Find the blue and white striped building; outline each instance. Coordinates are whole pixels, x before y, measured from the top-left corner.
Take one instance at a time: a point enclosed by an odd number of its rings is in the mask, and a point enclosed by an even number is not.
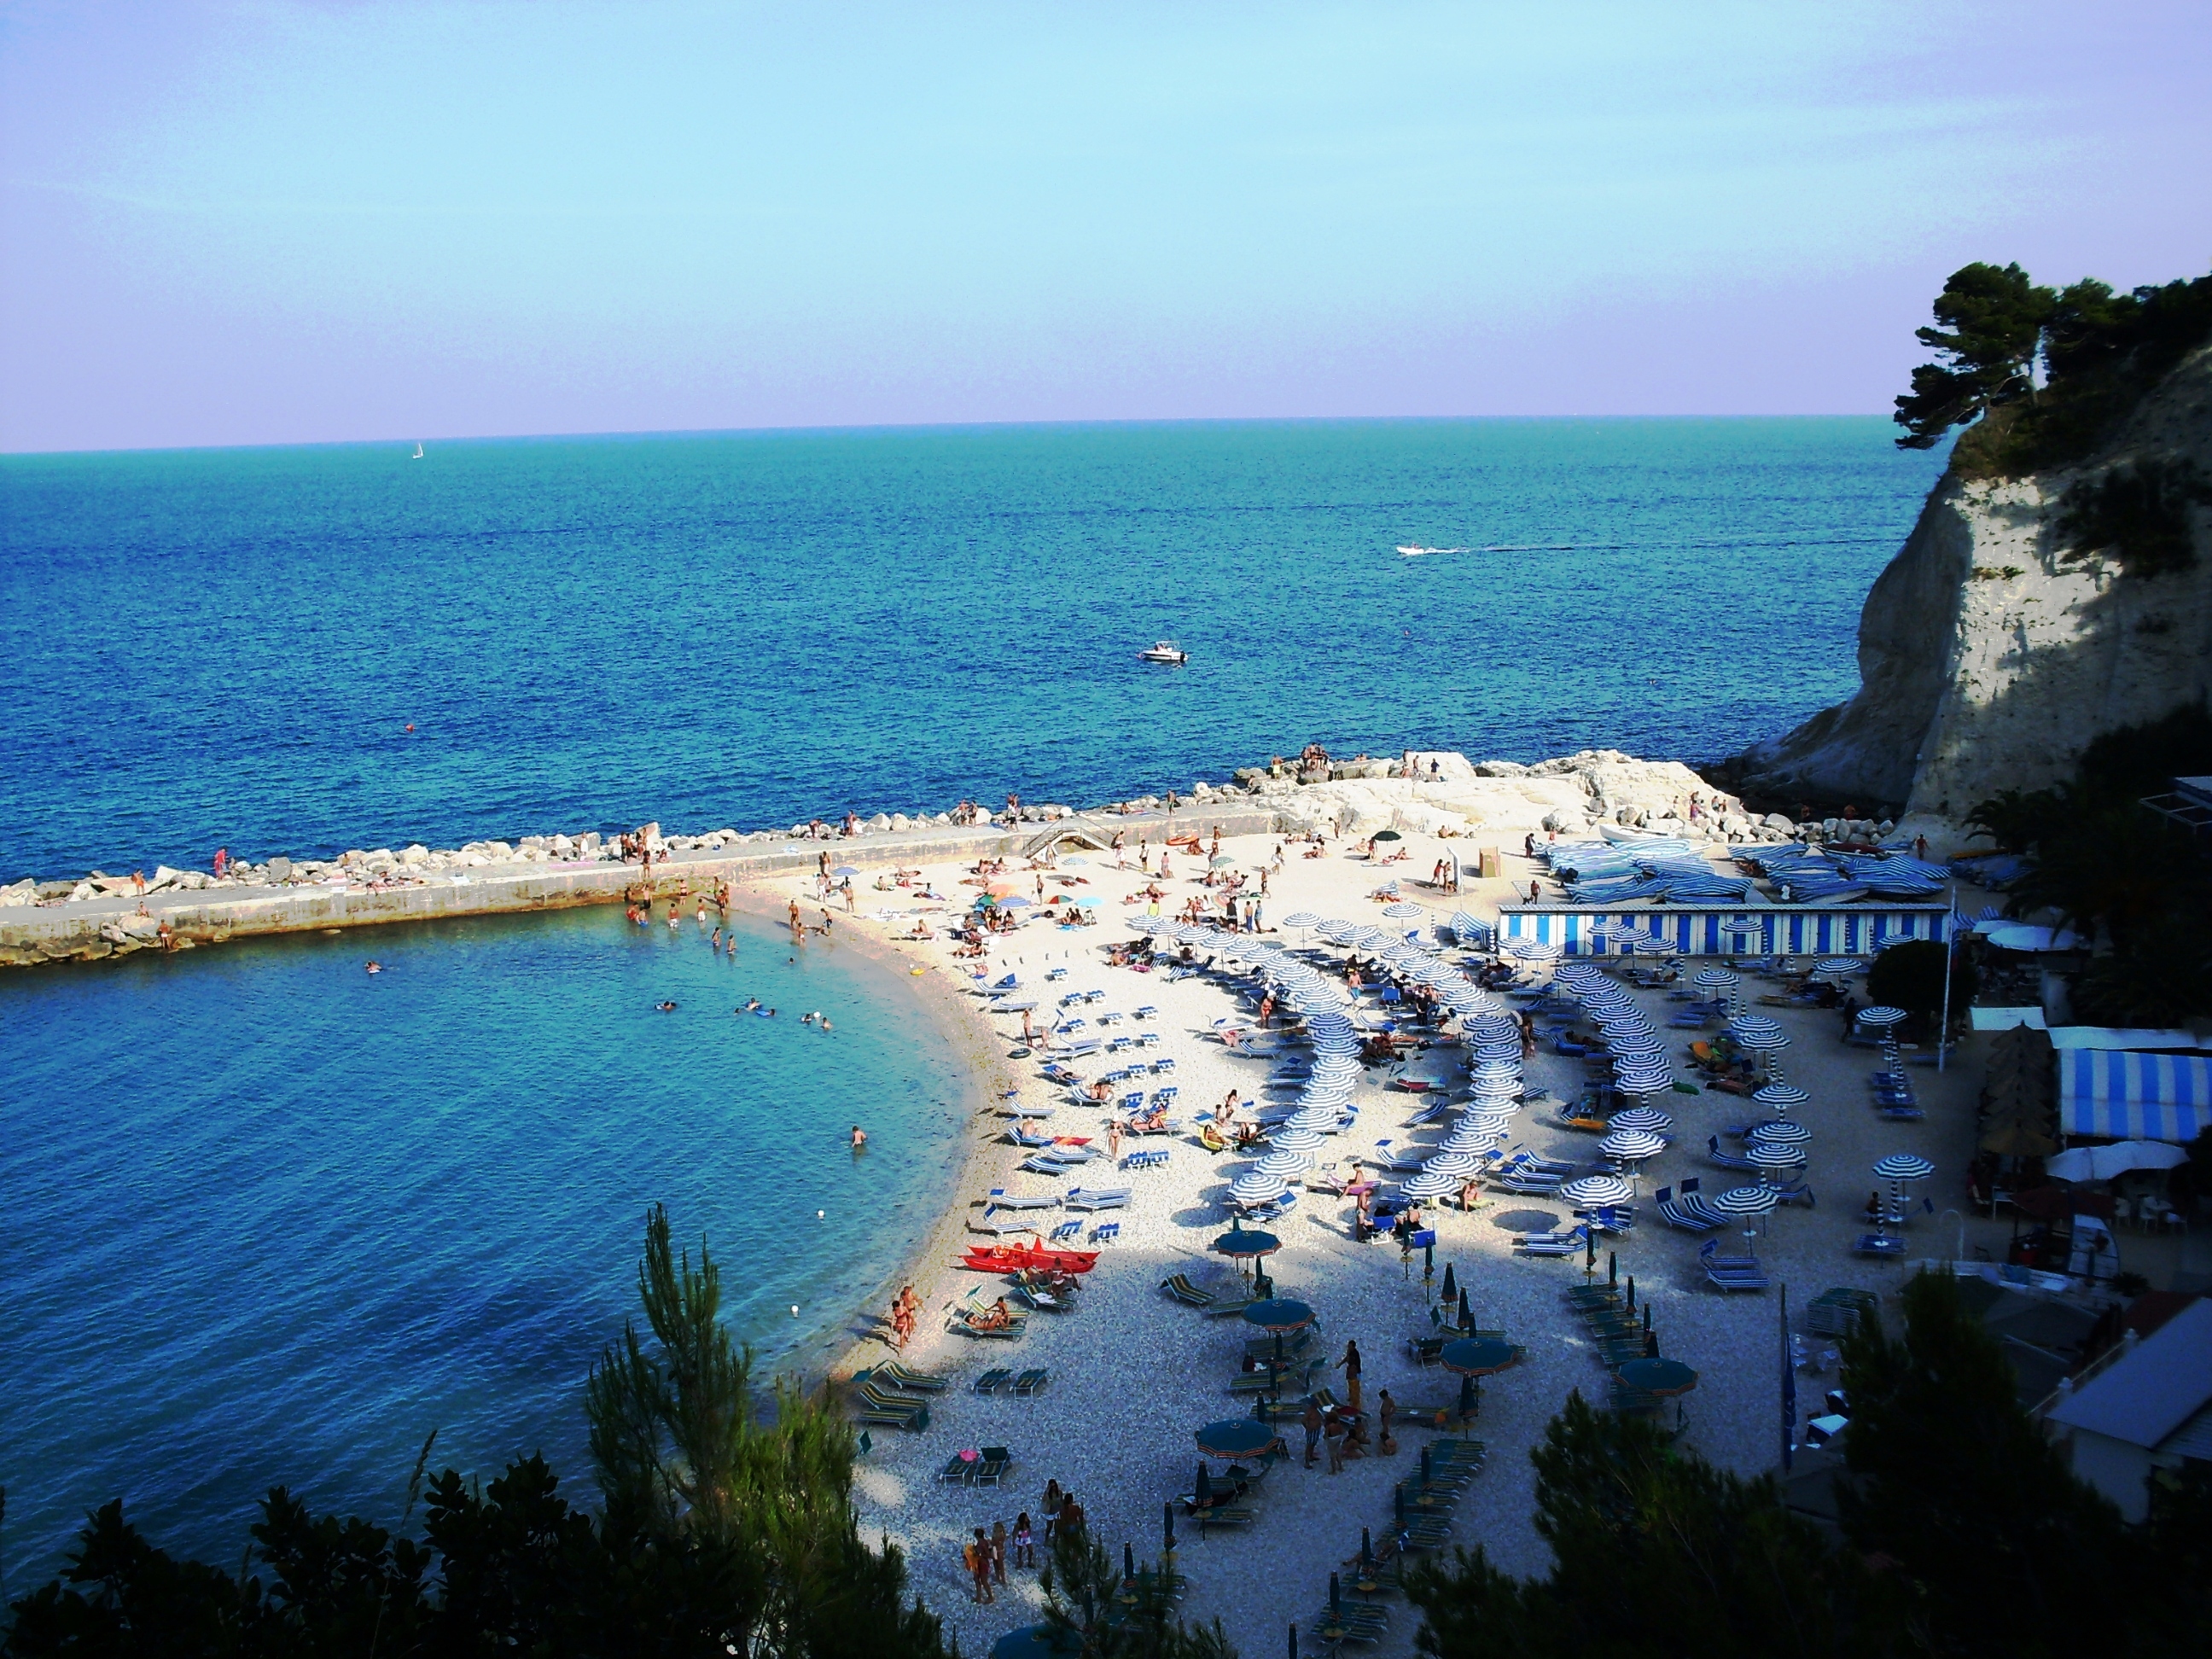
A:
[[[1613,906],[1551,903],[1500,907],[1500,933],[1504,941],[1523,937],[1559,945],[1565,955],[1626,954],[1626,945],[1593,936],[1601,927],[1626,926],[1659,936],[1685,956],[1871,955],[1879,946],[1910,939],[1943,939],[1947,904],[1875,902],[1833,906],[1765,904],[1626,904]],[[1758,931],[1739,936],[1729,925],[1748,921]]]

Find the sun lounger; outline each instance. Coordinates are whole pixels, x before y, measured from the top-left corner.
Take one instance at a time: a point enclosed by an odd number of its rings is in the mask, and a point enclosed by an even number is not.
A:
[[[996,1210],[1014,1211],[1058,1207],[1061,1200],[1058,1194],[1012,1194],[1000,1188],[992,1189],[985,1206],[987,1215]]]
[[[988,1396],[1012,1379],[1012,1372],[1007,1368],[993,1368],[985,1371],[976,1378],[973,1385],[974,1392]]]
[[[1518,1235],[1515,1241],[1514,1254],[1521,1255],[1562,1257],[1583,1251],[1588,1236],[1587,1228],[1579,1227],[1565,1233]]]
[[[896,1359],[875,1366],[868,1376],[878,1383],[912,1392],[935,1394],[945,1392],[951,1385],[948,1378],[908,1368]]]
[[[1024,1370],[1014,1381],[1013,1392],[1019,1396],[1032,1396],[1042,1391],[1049,1381],[1049,1373],[1045,1368],[1031,1368]]]
[[[1027,1232],[1035,1233],[1036,1227],[1035,1222],[1016,1218],[994,1219],[986,1216],[979,1219],[971,1218],[967,1224],[967,1231],[1001,1237]]]
[[[1720,1224],[1719,1219],[1707,1215],[1691,1206],[1692,1195],[1679,1201],[1671,1197],[1671,1189],[1662,1188],[1657,1197],[1656,1208],[1661,1218],[1668,1225],[1686,1231],[1703,1233],[1713,1231]]]
[[[1217,1299],[1213,1293],[1192,1284],[1185,1273],[1177,1272],[1161,1282],[1161,1287],[1177,1301],[1192,1307],[1203,1308],[1210,1305]]]
[[[1132,1189],[1126,1188],[1087,1189],[1078,1187],[1071,1189],[1063,1198],[1066,1208],[1089,1212],[1127,1206],[1132,1196]]]
[[[963,1452],[951,1456],[935,1478],[939,1483],[969,1486],[974,1479],[981,1462],[979,1455]]]
[[[1003,1447],[984,1447],[981,1449],[979,1463],[974,1473],[972,1485],[978,1486],[1000,1486],[1012,1469],[1014,1461],[1009,1449]]]
[[[1858,1236],[1852,1248],[1853,1255],[1878,1258],[1903,1258],[1906,1250],[1906,1242],[1900,1237],[1875,1233]]]
[[[1117,1221],[1097,1224],[1091,1231],[1091,1242],[1094,1244],[1103,1244],[1118,1242],[1121,1224]]]
[[[1084,1224],[1079,1218],[1062,1222],[1054,1227],[1049,1236],[1049,1242],[1055,1243],[1075,1239],[1080,1235]]]
[[[864,1398],[856,1403],[855,1419],[860,1423],[896,1427],[911,1431],[925,1431],[929,1425],[929,1410],[926,1402],[916,1401],[888,1402]]]
[[[1207,1318],[1218,1318],[1241,1315],[1244,1309],[1253,1304],[1255,1298],[1245,1294],[1241,1288],[1233,1291],[1222,1293],[1218,1299],[1201,1310]]]
[[[1249,1506],[1234,1504],[1213,1504],[1202,1508],[1196,1507],[1194,1496],[1186,1495],[1181,1500],[1188,1516],[1197,1523],[1201,1538],[1211,1527],[1249,1527],[1256,1519],[1256,1512]]]
[[[1709,1240],[1699,1249],[1700,1261],[1709,1280],[1723,1291],[1746,1290],[1763,1290],[1769,1287],[1769,1279],[1755,1256],[1723,1257],[1717,1253],[1717,1241]]]

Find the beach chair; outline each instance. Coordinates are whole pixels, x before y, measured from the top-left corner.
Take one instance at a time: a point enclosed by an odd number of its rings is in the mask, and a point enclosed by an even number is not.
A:
[[[1801,1179],[1791,1185],[1774,1187],[1778,1203],[1796,1205],[1808,1208],[1815,1208],[1815,1196],[1809,1185]]]
[[[971,1479],[975,1486],[1000,1486],[1013,1467],[1014,1461],[1009,1449],[1001,1447],[981,1447],[979,1462]]]
[[[1197,1506],[1194,1495],[1186,1495],[1182,1500],[1188,1516],[1197,1523],[1201,1539],[1209,1528],[1249,1527],[1256,1521],[1256,1511],[1248,1505],[1231,1504],[1211,1504],[1203,1508]]]
[[[1037,1230],[1034,1221],[1014,1218],[994,1219],[988,1216],[979,1218],[970,1218],[966,1224],[967,1231],[1000,1237],[1023,1233],[1035,1233]]]
[[[1074,1240],[1079,1237],[1084,1224],[1080,1218],[1073,1218],[1063,1222],[1055,1226],[1050,1234],[1048,1242],[1054,1243]]]
[[[1049,1373],[1045,1368],[1030,1368],[1023,1370],[1014,1380],[1012,1390],[1017,1396],[1032,1397],[1042,1391],[1049,1381]]]
[[[1602,1234],[1624,1234],[1633,1230],[1635,1224],[1635,1212],[1632,1207],[1620,1206],[1603,1206],[1594,1208],[1577,1210],[1573,1212],[1592,1229]]]
[[[988,1396],[1012,1379],[1012,1372],[1007,1368],[993,1368],[985,1371],[976,1378],[973,1385],[974,1393]]]
[[[950,1388],[950,1380],[942,1376],[911,1369],[895,1359],[873,1368],[869,1378],[878,1383],[912,1392],[935,1394],[945,1392]]]
[[[1746,1290],[1762,1291],[1769,1287],[1770,1281],[1755,1256],[1721,1256],[1717,1240],[1707,1240],[1699,1249],[1699,1260],[1710,1282],[1723,1291]]]
[[[1194,1308],[1206,1308],[1217,1299],[1214,1294],[1193,1284],[1183,1273],[1177,1272],[1161,1282],[1161,1288],[1178,1302]]]
[[[1062,1200],[1067,1209],[1089,1212],[1127,1206],[1132,1196],[1132,1189],[1126,1188],[1087,1189],[1078,1187],[1070,1189]]]
[[[981,1463],[981,1455],[969,1451],[953,1455],[938,1473],[936,1479],[939,1483],[968,1486],[973,1480]]]
[[[1176,1060],[1171,1057],[1164,1056],[1152,1061],[1150,1068],[1152,1074],[1158,1075],[1172,1074],[1176,1070]],[[1148,1034],[1139,1041],[1148,1046],[1158,1041],[1155,1034]]]
[[[1856,1256],[1885,1259],[1902,1259],[1906,1252],[1906,1242],[1903,1237],[1882,1233],[1860,1235],[1854,1243],[1851,1253]]]
[[[1709,1136],[1709,1161],[1717,1167],[1731,1170],[1758,1171],[1762,1167],[1744,1158],[1725,1152],[1720,1147],[1718,1135]]]
[[[1686,1200],[1678,1201],[1672,1195],[1672,1188],[1661,1188],[1656,1196],[1656,1209],[1661,1218],[1668,1225],[1682,1231],[1702,1234],[1714,1231],[1719,1223],[1691,1209]]]
[[[896,1427],[910,1431],[925,1431],[929,1425],[929,1409],[927,1402],[911,1400],[875,1399],[863,1396],[856,1404],[854,1415],[857,1422]]]
[[[1094,1226],[1091,1234],[1091,1242],[1095,1245],[1118,1243],[1121,1224],[1117,1221],[1100,1223]]]
[[[1133,1012],[1133,1018],[1141,1021],[1156,1018],[1158,1012],[1155,1005],[1140,1005]]]
[[[1514,1253],[1518,1255],[1562,1257],[1582,1252],[1584,1249],[1588,1233],[1586,1227],[1578,1227],[1565,1233],[1517,1235],[1514,1243]]]
[[[995,1210],[1017,1211],[1058,1207],[1061,1200],[1058,1194],[1011,1194],[1002,1188],[991,1189],[984,1207],[987,1217]],[[1028,1168],[1032,1161],[1025,1161],[1024,1167]]]

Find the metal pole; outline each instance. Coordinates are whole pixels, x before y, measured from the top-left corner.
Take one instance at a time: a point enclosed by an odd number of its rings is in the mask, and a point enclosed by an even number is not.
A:
[[[1946,958],[1942,991],[1942,1025],[1939,1030],[1938,1067],[1939,1073],[1945,1072],[1948,1049],[1948,1017],[1953,967],[1953,951],[1955,932],[1955,888],[1948,889],[1948,899],[1944,923],[1945,932]]]

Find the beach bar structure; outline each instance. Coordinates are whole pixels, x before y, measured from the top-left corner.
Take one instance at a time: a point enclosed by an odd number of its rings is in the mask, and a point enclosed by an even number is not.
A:
[[[2212,1060],[2203,1055],[2075,1048],[2057,1054],[2062,1127],[2070,1136],[2152,1139],[2185,1144],[2212,1125]]]
[[[1557,945],[1567,956],[1626,955],[1631,947],[1615,935],[1626,927],[1658,938],[1685,956],[1870,955],[1880,948],[1908,939],[1942,940],[1948,907],[1942,903],[1876,902],[1822,906],[1815,904],[1731,903],[1581,905],[1570,903],[1504,904],[1499,908],[1501,944],[1521,937]]]

